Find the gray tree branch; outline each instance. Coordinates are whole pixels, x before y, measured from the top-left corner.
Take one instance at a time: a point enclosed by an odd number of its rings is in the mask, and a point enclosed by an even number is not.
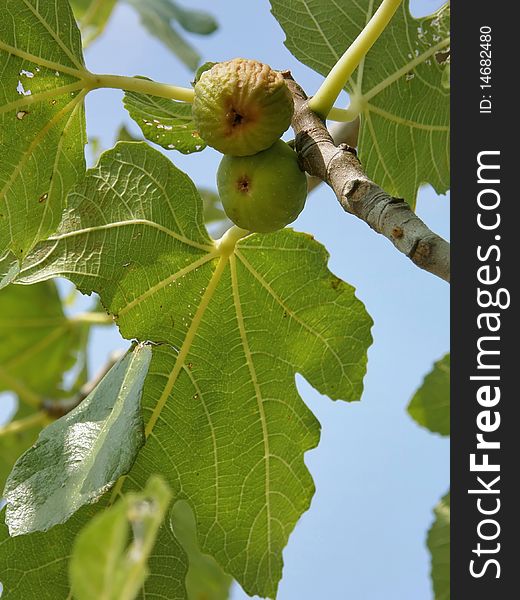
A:
[[[285,73],[287,84],[292,93],[295,105],[295,109],[292,125],[296,135],[295,144],[302,166],[311,177],[318,177],[332,188],[344,210],[366,222],[372,229],[388,238],[398,250],[407,256],[419,267],[449,282],[450,278],[450,246],[448,242],[430,230],[426,225],[411,209],[405,200],[391,196],[368,178],[353,148],[346,144],[336,145],[323,120],[309,109],[305,92],[292,78],[291,73]]]

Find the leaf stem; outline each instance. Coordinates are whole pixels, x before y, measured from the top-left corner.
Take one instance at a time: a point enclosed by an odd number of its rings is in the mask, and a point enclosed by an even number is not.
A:
[[[186,102],[193,102],[194,96],[194,90],[190,88],[186,88],[153,81],[138,77],[132,77],[104,74],[92,74],[89,79],[91,89],[105,88],[120,89],[127,91],[136,92],[169,99]]]
[[[331,108],[327,116],[328,119],[338,122],[350,122],[355,120],[359,115],[361,111],[361,103],[357,101],[355,97],[351,97],[351,102],[349,106],[345,109],[334,107]]]
[[[7,435],[24,431],[38,425],[45,425],[49,419],[45,411],[40,411],[25,418],[13,421],[2,427],[0,427],[0,437]]]
[[[331,70],[317,92],[309,102],[310,109],[323,118],[327,117],[340,93],[354,71],[387,26],[400,4],[402,0],[383,0],[378,9],[358,36]]]
[[[239,240],[249,234],[250,232],[235,225],[232,225],[222,236],[222,237],[215,241],[215,245],[220,255],[226,257],[230,256],[233,252],[236,244]]]

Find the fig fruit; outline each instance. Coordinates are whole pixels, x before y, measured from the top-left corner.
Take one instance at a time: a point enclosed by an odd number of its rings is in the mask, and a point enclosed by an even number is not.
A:
[[[241,228],[255,232],[271,232],[282,228],[296,219],[303,209],[307,194],[307,182],[305,173],[299,167],[296,154],[289,145],[279,139],[269,148],[252,156],[239,157],[226,155],[222,158],[217,173],[217,186],[225,212],[230,219]]]
[[[212,68],[203,72],[194,87],[195,94],[192,111],[195,124],[201,137],[206,143],[224,154],[239,156],[253,155],[271,146],[289,128],[294,110],[293,99],[282,74],[255,60],[237,58],[232,60],[215,64]]]

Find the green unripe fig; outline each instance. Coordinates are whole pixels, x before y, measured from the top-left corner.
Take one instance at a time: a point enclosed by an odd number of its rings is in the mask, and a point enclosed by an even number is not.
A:
[[[222,203],[227,216],[238,226],[249,231],[266,233],[278,230],[295,220],[303,209],[307,194],[307,182],[305,173],[299,167],[296,154],[289,145],[279,139],[270,148],[252,156],[239,157],[226,155],[222,158],[217,173],[217,184]]]
[[[206,143],[224,154],[239,156],[253,155],[271,146],[289,128],[294,110],[293,99],[282,74],[255,60],[237,58],[232,60],[215,64],[212,68],[203,72],[194,87],[195,96],[192,109],[195,125],[201,137]]]

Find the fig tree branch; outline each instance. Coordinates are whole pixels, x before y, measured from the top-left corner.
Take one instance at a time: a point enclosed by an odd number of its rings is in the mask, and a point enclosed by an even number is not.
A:
[[[338,122],[334,123],[329,127],[329,131],[336,146],[342,144],[346,144],[351,147],[355,148],[358,144],[358,138],[360,122],[359,116],[352,121],[348,122]],[[317,188],[323,182],[320,178],[308,176],[308,192],[310,192]]]
[[[426,225],[411,209],[405,200],[391,196],[369,179],[356,155],[355,150],[346,144],[336,146],[322,119],[310,109],[307,96],[301,87],[294,81],[289,73],[285,73],[287,84],[293,95],[295,109],[292,125],[296,135],[295,144],[302,166],[309,175],[320,178],[332,188],[344,210],[356,216],[368,224],[372,229],[388,238],[398,250],[407,256],[419,267],[449,282],[450,278],[450,246],[448,242],[430,230]]]

